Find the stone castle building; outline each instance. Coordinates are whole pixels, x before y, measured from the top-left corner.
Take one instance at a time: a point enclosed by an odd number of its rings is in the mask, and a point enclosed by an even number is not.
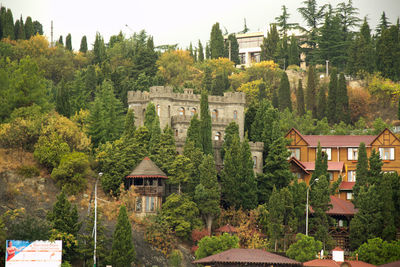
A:
[[[175,135],[176,144],[178,152],[182,153],[185,140],[192,116],[197,113],[200,113],[200,94],[194,94],[193,89],[184,89],[184,93],[174,93],[172,87],[156,86],[150,88],[150,92],[132,91],[128,91],[128,106],[135,112],[135,121],[137,125],[144,125],[145,110],[149,102],[154,103],[158,115],[160,119],[160,125],[162,129],[167,125],[171,127]],[[215,96],[209,95],[208,98],[210,112],[212,119],[212,131],[214,154],[217,166],[222,166],[222,161],[219,153],[224,139],[225,129],[232,120],[238,124],[240,137],[243,141],[244,135],[244,111],[246,102],[244,93],[236,92],[227,92],[222,96]],[[254,170],[259,173],[262,172],[263,158],[262,160],[263,144],[259,142],[254,143],[250,141],[250,146],[254,164]]]

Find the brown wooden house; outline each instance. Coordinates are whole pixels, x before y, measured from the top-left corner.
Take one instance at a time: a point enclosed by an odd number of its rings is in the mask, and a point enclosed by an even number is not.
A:
[[[144,216],[148,214],[154,214],[157,210],[161,208],[162,199],[165,194],[165,180],[168,179],[167,175],[153,162],[146,156],[139,164],[126,178],[125,183],[125,187],[128,189],[133,185],[138,196],[135,203],[135,212],[139,215]]]
[[[310,179],[314,170],[318,144],[320,143],[322,150],[328,156],[328,172],[332,183],[342,176],[342,183],[339,188],[339,193],[338,198],[350,201],[352,198],[352,189],[356,179],[356,168],[358,156],[358,148],[361,142],[365,143],[368,158],[374,148],[380,155],[383,162],[382,172],[396,172],[400,175],[400,140],[388,129],[383,130],[380,134],[376,135],[303,135],[297,130],[293,128],[284,136],[291,141],[287,147],[292,152],[290,160],[291,170],[297,177],[299,182],[303,181],[309,184]]]

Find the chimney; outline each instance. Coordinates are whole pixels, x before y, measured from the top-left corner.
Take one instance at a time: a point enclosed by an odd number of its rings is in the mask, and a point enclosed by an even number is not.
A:
[[[344,250],[339,247],[337,247],[332,250],[332,259],[337,262],[344,262]]]

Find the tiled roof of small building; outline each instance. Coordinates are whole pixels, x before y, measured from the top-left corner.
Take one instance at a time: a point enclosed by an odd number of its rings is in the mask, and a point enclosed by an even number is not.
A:
[[[377,136],[375,135],[302,135],[303,139],[308,143],[310,147],[317,147],[319,142],[322,147],[359,147],[360,143],[364,142],[366,146],[370,146],[370,144],[374,141]]]
[[[398,261],[397,261],[381,265],[378,266],[380,267],[396,267],[400,266],[400,260]]]
[[[346,182],[344,181],[340,184],[339,189],[340,190],[344,191],[348,190],[352,190],[354,185],[355,185],[355,182]]]
[[[329,259],[317,259],[309,261],[303,263],[303,266],[322,267],[340,267],[343,262],[337,262],[333,260]],[[362,261],[356,261],[350,260],[344,262],[349,263],[351,267],[374,267],[376,266]]]
[[[125,177],[130,178],[168,178],[166,174],[149,158],[145,157],[133,171],[127,176]]]
[[[346,216],[346,215],[350,216],[354,216],[358,211],[358,209],[354,208],[354,204],[348,201],[339,198],[335,196],[330,196],[331,201],[329,202],[332,206],[326,213],[326,214],[331,215],[342,215]],[[313,213],[314,212],[311,206],[309,210]]]
[[[328,171],[340,171],[344,170],[344,162],[333,162],[329,161],[328,164]],[[307,171],[314,171],[315,169],[315,162],[305,162],[301,161],[301,162]]]
[[[259,249],[245,249],[235,248],[220,253],[215,255],[209,256],[199,260],[192,262],[195,264],[204,264],[227,263],[234,263],[238,264],[242,263],[261,264],[273,264],[274,266],[278,266],[281,264],[287,266],[287,265],[296,266],[301,266],[301,263],[291,259],[272,253]]]

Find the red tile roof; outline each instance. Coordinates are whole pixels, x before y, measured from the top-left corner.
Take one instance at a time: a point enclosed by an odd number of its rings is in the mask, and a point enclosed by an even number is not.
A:
[[[397,261],[381,265],[378,266],[380,267],[396,267],[400,266],[400,260],[398,261]]]
[[[342,191],[348,190],[352,190],[352,189],[355,184],[355,182],[346,182],[344,181],[340,184],[339,189],[340,190],[344,190]]]
[[[289,163],[292,163],[296,165],[300,168],[307,174],[308,174],[310,173],[306,170],[306,166],[303,165],[302,162],[300,162],[297,158],[293,157],[292,156],[289,160]]]
[[[324,267],[340,267],[343,262],[337,262],[333,260],[329,259],[316,259],[314,260],[313,260],[306,262],[303,263],[303,266]],[[350,264],[351,267],[375,267],[377,266],[361,261],[345,261],[345,262]]]
[[[209,256],[199,260],[192,262],[195,264],[209,264],[207,265],[218,263],[229,263],[238,264],[242,263],[263,264],[273,264],[274,266],[285,265],[298,266],[302,266],[301,263],[291,259],[259,249],[245,249],[235,248],[213,255]]]
[[[374,141],[377,136],[375,135],[302,135],[303,139],[309,144],[309,147],[317,147],[319,142],[322,147],[359,147],[360,143],[364,142],[366,146],[370,146],[370,144]]]
[[[341,199],[338,198],[334,196],[330,196],[331,202],[330,200],[330,204],[333,206],[326,213],[326,214],[331,215],[335,215],[354,216],[358,211],[358,209],[354,208],[354,204],[348,201]],[[311,206],[309,210],[313,213],[314,212]]]
[[[344,167],[344,162],[328,162],[328,171],[341,171],[345,170]],[[301,162],[307,171],[314,171],[315,169],[315,162]]]
[[[332,251],[345,251],[343,249],[339,247],[335,247]]]

